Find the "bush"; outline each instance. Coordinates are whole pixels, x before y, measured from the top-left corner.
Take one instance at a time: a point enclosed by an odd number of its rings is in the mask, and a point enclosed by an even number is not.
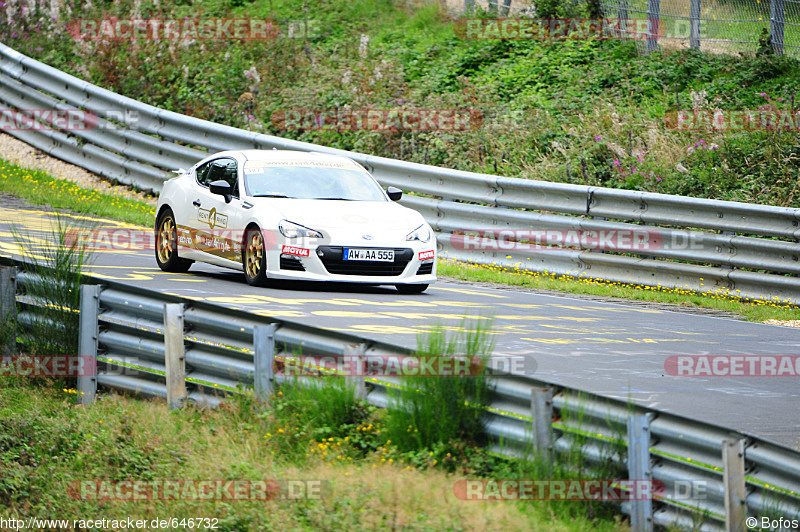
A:
[[[439,444],[450,444],[457,440],[480,446],[487,441],[482,417],[484,409],[489,404],[492,385],[485,371],[476,376],[413,376],[400,378],[401,389],[389,388],[390,401],[386,421],[386,432],[389,439],[402,451],[408,451],[431,448]],[[492,353],[493,343],[489,334],[489,325],[483,322],[477,322],[474,329],[468,329],[463,326],[448,339],[444,327],[439,326],[421,339],[416,354],[418,358],[455,356],[479,359],[484,369]]]
[[[28,306],[28,315],[32,318],[20,335],[27,354],[35,356],[77,356],[79,337],[77,333],[79,329],[80,288],[83,270],[92,257],[81,238],[81,233],[89,231],[93,223],[89,221],[77,221],[59,213],[54,213],[49,233],[35,234],[14,226],[12,232],[25,260],[22,271],[30,276],[31,281],[25,284],[25,294],[33,304]]]

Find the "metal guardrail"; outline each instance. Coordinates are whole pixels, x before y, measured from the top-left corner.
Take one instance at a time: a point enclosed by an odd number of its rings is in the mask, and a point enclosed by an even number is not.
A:
[[[281,149],[322,152],[347,156],[363,164],[384,186],[393,185],[416,194],[404,196],[402,203],[421,212],[438,233],[438,249],[446,256],[463,261],[624,283],[714,293],[800,304],[800,209],[691,198],[661,194],[529,180],[459,171],[355,153],[233,128],[152,107],[77,79],[0,44],[0,111],[34,109],[84,109],[99,116],[98,128],[69,131],[38,129],[7,132],[49,154],[120,182],[157,191],[175,168],[188,168],[210,152],[232,149]],[[656,237],[653,245],[614,252],[562,247],[527,246],[516,230],[528,235],[533,231],[604,231],[647,232]],[[463,249],[458,234],[467,231],[497,231],[510,228],[511,249],[485,245],[477,249]]]
[[[634,530],[652,530],[654,525],[678,525],[700,530],[742,530],[744,516],[800,519],[800,452],[747,434],[564,387],[526,375],[498,372],[485,420],[493,452],[519,457],[534,451],[545,454],[578,451],[590,463],[613,461],[627,468],[630,479],[662,481],[665,489],[653,500],[623,502],[623,511],[631,515]],[[355,357],[363,363],[373,357],[404,357],[414,354],[408,349],[351,335],[261,316],[115,282],[90,279],[81,294],[80,356],[98,357],[98,374],[79,378],[80,401],[91,402],[97,386],[165,398],[174,406],[185,400],[214,405],[229,393],[254,393],[264,396],[283,381],[272,373],[273,360],[295,356],[301,350],[303,357]],[[24,291],[36,277],[25,273],[22,262],[2,259],[9,267],[0,267],[0,322],[11,311],[22,325],[35,309]],[[396,378],[348,377],[369,403],[385,408],[390,402],[388,387],[402,383]]]

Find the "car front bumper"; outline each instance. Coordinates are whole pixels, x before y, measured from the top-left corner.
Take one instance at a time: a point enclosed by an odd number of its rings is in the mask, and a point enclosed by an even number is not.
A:
[[[436,281],[436,252],[433,244],[414,241],[396,245],[332,244],[303,246],[281,245],[268,252],[267,261],[268,278],[285,279],[377,284],[429,284]],[[344,260],[344,249],[394,250],[394,258],[393,262],[350,260]]]

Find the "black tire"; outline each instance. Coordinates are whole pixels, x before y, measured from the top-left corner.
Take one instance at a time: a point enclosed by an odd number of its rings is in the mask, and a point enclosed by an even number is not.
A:
[[[402,294],[419,294],[424,292],[428,288],[429,284],[398,284],[394,287]]]
[[[252,286],[265,286],[267,283],[267,274],[266,247],[264,243],[263,233],[256,227],[251,227],[246,229],[242,255],[243,269],[247,283]]]
[[[161,270],[174,273],[183,273],[187,272],[194,261],[180,258],[178,254],[177,230],[177,226],[173,212],[169,208],[165,208],[160,214],[155,226],[155,254],[157,263]]]

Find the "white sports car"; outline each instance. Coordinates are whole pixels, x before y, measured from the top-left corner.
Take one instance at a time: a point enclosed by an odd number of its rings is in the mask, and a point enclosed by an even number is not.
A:
[[[223,151],[203,159],[190,169],[165,183],[158,203],[155,229],[156,261],[163,271],[186,272],[195,260],[244,271],[246,281],[252,285],[262,285],[269,279],[285,279],[380,284],[393,284],[401,293],[422,293],[436,278],[436,242],[432,230],[419,213],[395,203],[403,193],[392,186],[386,192],[363,167],[348,158],[315,153],[272,150]]]

